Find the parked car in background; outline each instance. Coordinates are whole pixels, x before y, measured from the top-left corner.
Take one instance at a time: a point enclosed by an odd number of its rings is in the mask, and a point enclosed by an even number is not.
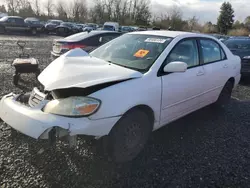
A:
[[[24,22],[30,24],[31,24],[37,27],[38,29],[38,31],[44,32],[45,28],[45,25],[39,21],[41,20],[37,19],[39,18],[29,17],[25,19],[24,18]]]
[[[209,34],[209,35],[214,37],[218,39],[223,42],[231,37],[228,36],[219,34]]]
[[[62,23],[64,22],[61,20],[49,20],[45,25],[45,32],[49,34],[49,33],[53,32],[54,33],[57,31],[54,29]]]
[[[44,90],[39,91],[36,87],[29,93],[18,95],[11,93],[2,98],[0,104],[0,118],[14,129],[21,133],[38,140],[46,140],[54,146],[57,139],[63,138],[68,140],[71,146],[77,146],[77,136],[87,135],[93,139],[101,139],[109,157],[116,162],[126,162],[134,159],[143,149],[150,137],[152,132],[180,118],[211,104],[218,107],[224,107],[230,102],[232,91],[240,81],[240,58],[233,55],[223,43],[213,37],[199,34],[167,31],[150,31],[146,32],[134,32],[123,35],[105,44],[88,54],[80,49],[71,50],[50,64],[45,69],[38,77],[39,82],[44,86]]]
[[[133,26],[129,26],[131,27],[133,31],[137,31],[139,28],[140,27]]]
[[[0,19],[0,33],[13,32],[22,32],[29,33],[33,35],[36,35],[38,31],[40,31],[42,26],[34,24],[26,23],[22,17],[16,16],[6,16]]]
[[[80,48],[86,51],[87,52],[89,52],[93,50],[99,46],[121,35],[122,34],[118,32],[104,31],[92,31],[90,32],[83,32],[73,35],[70,36],[63,39],[56,40],[53,42],[52,51],[51,53],[53,58],[59,57],[60,56],[68,51],[73,49],[76,48]]]
[[[125,33],[134,31],[132,27],[128,26],[121,26],[121,32]]]
[[[85,32],[90,32],[94,30],[96,30],[92,27],[86,26],[82,29],[84,33]]]
[[[86,25],[85,23],[86,27],[92,28],[92,30],[97,30],[98,26],[97,24],[91,23],[86,23]]]
[[[78,24],[80,23],[76,24],[76,27],[81,31],[83,31],[83,28],[87,25],[83,24]]]
[[[231,38],[227,40],[224,43],[231,51],[233,54],[239,56],[241,59],[241,74],[244,76],[250,76],[250,38]]]
[[[69,22],[64,22],[60,24],[61,25],[56,26],[55,31],[57,34],[57,35],[62,36],[68,36],[82,31],[78,26],[77,28],[76,24]]]
[[[105,22],[103,26],[103,30],[110,31],[119,31],[119,23],[115,22]]]
[[[147,27],[141,26],[136,30],[139,31],[147,31],[149,29],[145,28]]]

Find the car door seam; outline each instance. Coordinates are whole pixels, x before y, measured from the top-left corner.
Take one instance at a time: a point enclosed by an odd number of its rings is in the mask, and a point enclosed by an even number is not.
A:
[[[217,87],[216,87],[207,91],[194,96],[190,97],[189,98],[175,103],[167,106],[162,109],[165,110],[167,109],[175,106],[188,101],[201,96],[208,93],[220,88],[224,87],[223,86],[219,86]]]

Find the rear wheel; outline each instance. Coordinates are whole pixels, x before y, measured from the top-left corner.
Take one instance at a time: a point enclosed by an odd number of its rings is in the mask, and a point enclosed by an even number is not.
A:
[[[131,111],[123,116],[117,123],[113,128],[110,133],[108,139],[108,151],[109,155],[114,162],[119,162],[117,163],[126,162],[132,160],[141,152],[145,145],[152,131],[152,122],[150,122],[150,119],[145,112],[136,109]]]
[[[233,87],[233,82],[229,81],[227,81],[227,82],[223,88],[220,94],[218,99],[215,103],[216,108],[217,107],[221,107],[224,108],[226,105],[230,103],[232,93]]]

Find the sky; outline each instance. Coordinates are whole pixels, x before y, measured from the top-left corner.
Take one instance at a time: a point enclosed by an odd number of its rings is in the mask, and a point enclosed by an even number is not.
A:
[[[202,24],[203,23],[209,21],[213,21],[211,22],[215,23],[217,22],[217,18],[219,14],[221,4],[225,1],[223,0],[152,0],[152,6],[153,12],[158,13],[167,12],[165,11],[171,9],[171,7],[176,6],[182,11],[182,14],[185,19],[190,18],[194,16],[196,16]],[[234,9],[235,13],[235,20],[237,20],[244,21],[247,16],[250,15],[250,0],[228,0],[232,5]]]

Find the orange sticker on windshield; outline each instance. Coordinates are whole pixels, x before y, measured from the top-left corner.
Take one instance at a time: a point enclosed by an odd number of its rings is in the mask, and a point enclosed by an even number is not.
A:
[[[138,51],[134,54],[135,57],[142,58],[146,56],[149,52],[149,50],[144,50],[142,49]]]

